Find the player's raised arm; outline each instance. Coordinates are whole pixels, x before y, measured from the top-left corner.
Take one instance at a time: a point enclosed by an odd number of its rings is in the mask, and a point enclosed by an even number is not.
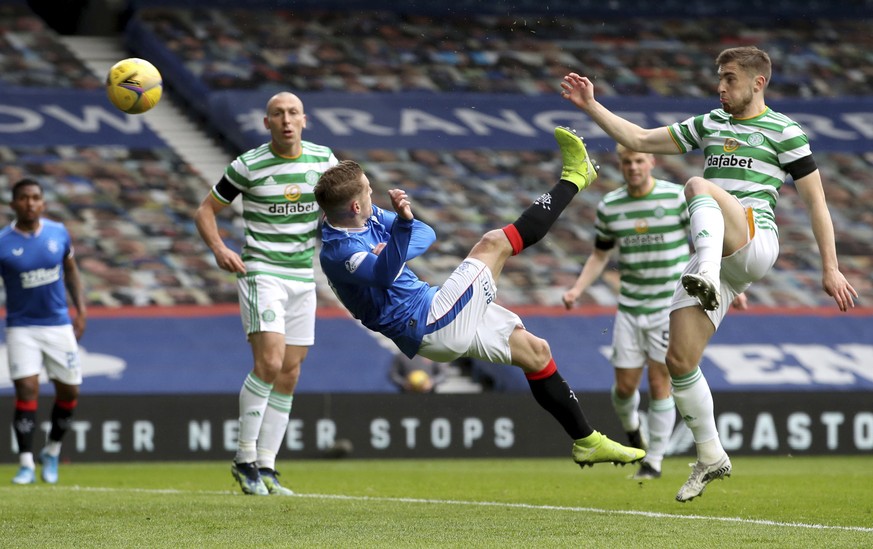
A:
[[[584,111],[611,137],[619,143],[628,148],[639,152],[661,154],[678,154],[683,153],[674,141],[666,126],[653,129],[645,129],[615,114],[598,102],[594,96],[594,85],[589,78],[575,73],[568,73],[561,83],[562,97]]]
[[[434,229],[425,223],[418,219],[414,219],[411,207],[411,199],[403,189],[393,189],[388,191],[392,201],[392,206],[397,214],[397,219],[401,219],[412,223],[412,234],[408,243],[405,255],[406,260],[412,259],[419,256],[427,251],[436,239],[436,235]]]

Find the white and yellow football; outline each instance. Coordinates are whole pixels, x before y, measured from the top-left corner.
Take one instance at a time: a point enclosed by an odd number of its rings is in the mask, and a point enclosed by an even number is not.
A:
[[[141,114],[153,108],[160,101],[162,94],[162,78],[160,72],[148,61],[138,58],[126,58],[113,65],[107,74],[105,86],[108,98],[115,107],[128,114]]]
[[[431,377],[423,370],[418,369],[409,373],[409,374],[407,379],[411,390],[417,392],[427,392],[431,387]]]

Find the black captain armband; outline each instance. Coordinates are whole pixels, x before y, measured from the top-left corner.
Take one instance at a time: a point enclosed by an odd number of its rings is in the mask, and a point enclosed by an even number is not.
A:
[[[214,190],[215,192],[229,203],[233,201],[242,192],[228,180],[226,176],[223,176],[221,180],[215,185]]]
[[[616,241],[614,240],[607,240],[597,237],[595,238],[594,247],[597,249],[603,251],[609,251],[615,247]]]
[[[817,170],[817,166],[812,155],[807,156],[802,158],[784,166],[784,168],[792,177],[795,181],[808,175]]]

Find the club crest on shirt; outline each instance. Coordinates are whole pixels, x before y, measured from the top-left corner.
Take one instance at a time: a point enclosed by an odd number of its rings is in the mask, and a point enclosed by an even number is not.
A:
[[[60,248],[58,242],[53,239],[50,239],[47,243],[47,247],[49,251],[49,252],[54,253],[53,254],[58,252]]]
[[[320,177],[319,173],[313,170],[308,170],[305,175],[304,178],[307,184],[311,185],[315,185],[318,181]]]
[[[759,132],[756,132],[749,135],[747,141],[750,146],[759,146],[763,144],[765,139],[763,134]]]

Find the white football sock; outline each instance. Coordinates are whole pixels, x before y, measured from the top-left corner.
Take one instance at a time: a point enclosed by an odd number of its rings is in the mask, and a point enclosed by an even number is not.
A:
[[[269,395],[272,388],[271,384],[266,383],[255,376],[254,372],[250,372],[245,380],[239,396],[239,420],[238,449],[235,459],[236,463],[247,463],[256,461],[256,448],[257,440],[264,417]]]
[[[257,467],[275,470],[275,460],[288,426],[293,399],[293,395],[285,395],[274,391],[269,395],[268,404],[261,427],[257,443]]]
[[[690,216],[690,232],[701,271],[708,271],[718,281],[723,251],[723,244],[725,231],[723,214],[718,204],[714,198],[708,195],[697,195],[687,204]]]
[[[639,414],[638,412],[640,400],[640,394],[638,390],[629,398],[625,399],[621,399],[617,394],[615,384],[611,389],[611,400],[616,413],[621,422],[623,429],[627,432],[632,432],[640,428],[640,423]]]
[[[61,449],[61,441],[53,441],[49,440],[45,447],[45,452],[49,455],[53,457],[59,457]]]
[[[649,446],[645,460],[659,471],[674,428],[676,415],[673,396],[666,399],[650,401],[648,409],[648,418]]]
[[[32,452],[23,452],[19,454],[19,464],[23,467],[27,467],[31,469],[35,469],[35,463],[34,458]]]
[[[684,421],[691,431],[697,447],[698,459],[705,463],[714,463],[725,453],[719,440],[715,420],[712,394],[707,382],[698,366],[691,372],[683,376],[672,378],[673,396],[677,407]]]

